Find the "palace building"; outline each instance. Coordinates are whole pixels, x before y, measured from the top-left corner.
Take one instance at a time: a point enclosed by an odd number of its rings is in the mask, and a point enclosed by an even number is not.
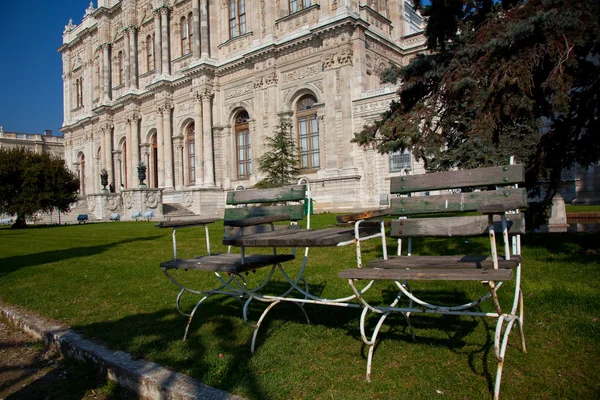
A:
[[[355,133],[386,110],[396,95],[396,87],[380,83],[378,73],[391,64],[404,65],[425,47],[422,18],[406,0],[99,0],[96,9],[91,2],[80,24],[66,25],[61,48],[64,86],[64,120],[63,127],[66,164],[81,177],[81,195],[92,195],[101,192],[100,171],[105,168],[117,191],[139,190],[138,164],[147,166],[146,186],[161,194],[163,204],[178,204],[195,213],[219,213],[224,206],[225,192],[241,186],[251,187],[262,178],[255,161],[265,152],[264,137],[272,134],[281,118],[289,118],[297,139],[302,176],[311,181],[316,209],[341,209],[377,207],[382,193],[389,193],[389,177],[418,169],[410,153],[383,155],[350,142]]]

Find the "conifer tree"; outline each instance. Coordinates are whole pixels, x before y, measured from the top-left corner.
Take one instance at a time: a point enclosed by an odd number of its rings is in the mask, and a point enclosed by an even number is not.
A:
[[[365,146],[373,146],[383,153],[411,149],[417,159],[423,160],[428,171],[496,165],[506,163],[511,154],[527,166],[527,185],[534,188],[540,180],[549,180],[552,184],[547,197],[553,196],[562,173],[578,164],[584,167],[600,161],[600,2],[596,0],[433,0],[425,7],[421,0],[414,1],[428,19],[426,34],[429,52],[418,56],[405,67],[388,69],[382,76],[382,81],[402,83],[398,98],[378,122],[356,133],[353,141]]]
[[[288,117],[282,115],[280,118],[272,136],[267,136],[265,139],[266,152],[258,159],[258,171],[266,175],[264,179],[257,183],[256,187],[261,188],[266,188],[279,187],[295,183],[300,171],[296,143],[292,133],[292,124]]]

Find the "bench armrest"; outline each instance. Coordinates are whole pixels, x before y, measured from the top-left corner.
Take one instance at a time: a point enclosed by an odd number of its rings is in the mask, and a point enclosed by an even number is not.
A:
[[[239,227],[256,226],[254,225],[268,224],[273,222],[286,221],[292,220],[290,215],[274,215],[272,216],[268,216],[254,217],[236,220],[228,220],[224,221],[224,226]]]
[[[205,218],[201,219],[195,219],[175,221],[163,221],[155,224],[156,227],[161,228],[174,228],[194,226],[200,226],[210,224],[215,222],[219,220],[218,218]]]
[[[390,215],[391,211],[390,207],[385,209],[380,209],[351,214],[348,214],[336,216],[336,220],[340,223],[346,223],[355,222],[359,220],[369,219],[381,217]]]

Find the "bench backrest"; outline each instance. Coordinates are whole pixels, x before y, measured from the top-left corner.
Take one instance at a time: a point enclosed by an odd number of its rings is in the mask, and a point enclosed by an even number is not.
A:
[[[256,233],[271,229],[270,227],[260,226],[260,222],[266,224],[272,221],[291,221],[298,222],[303,220],[305,216],[304,209],[305,205],[301,201],[306,202],[309,195],[305,185],[295,185],[276,188],[243,190],[232,191],[227,194],[226,204],[234,207],[225,209],[224,218],[224,225],[234,224],[240,226],[244,226],[244,220],[252,221],[251,225],[244,229],[244,234]],[[225,237],[239,236],[239,229],[225,229]]]
[[[397,216],[406,216],[448,213],[479,212],[485,214],[487,210],[500,208],[509,209],[519,209],[527,206],[525,189],[512,187],[524,182],[524,167],[520,164],[503,166],[395,177],[391,179],[391,193],[411,196],[391,198],[391,214]],[[488,233],[488,217],[484,215],[469,215],[460,217],[428,218],[413,218],[392,221],[391,237],[448,236],[467,236]],[[512,216],[509,225],[509,233],[514,234],[524,233],[525,228],[523,214]],[[423,193],[439,190],[441,194],[423,195]],[[495,231],[501,230],[501,225],[498,223],[493,226]],[[496,187],[495,191],[489,187]]]

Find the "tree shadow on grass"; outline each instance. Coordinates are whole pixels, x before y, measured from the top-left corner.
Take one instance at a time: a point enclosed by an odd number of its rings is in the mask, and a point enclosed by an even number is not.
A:
[[[143,242],[163,238],[162,234],[143,237],[133,238],[119,241],[92,246],[80,247],[74,247],[62,250],[46,251],[37,253],[0,258],[0,275],[14,272],[22,268],[30,267],[38,265],[52,263],[66,260],[92,256],[100,254],[116,246],[138,242]]]

